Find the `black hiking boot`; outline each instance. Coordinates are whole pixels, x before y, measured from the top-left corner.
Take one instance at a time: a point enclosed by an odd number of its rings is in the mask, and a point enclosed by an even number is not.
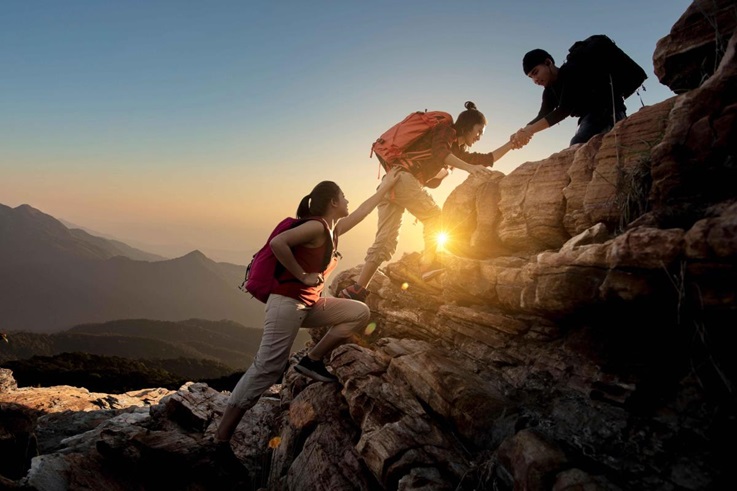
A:
[[[317,361],[310,359],[306,354],[295,367],[297,371],[315,380],[326,382],[337,382],[338,380],[336,376],[328,372],[324,364],[321,360]]]

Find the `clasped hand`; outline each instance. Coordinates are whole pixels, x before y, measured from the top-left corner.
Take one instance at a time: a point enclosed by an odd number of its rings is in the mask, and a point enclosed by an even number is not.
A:
[[[513,149],[517,149],[521,148],[527,144],[531,140],[532,134],[523,128],[522,128],[510,136],[510,140]]]

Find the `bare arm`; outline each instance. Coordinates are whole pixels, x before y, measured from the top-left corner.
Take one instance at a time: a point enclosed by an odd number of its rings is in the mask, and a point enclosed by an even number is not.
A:
[[[480,176],[486,175],[490,172],[487,168],[481,165],[473,165],[466,162],[457,157],[450,152],[446,157],[444,161],[446,165],[464,170],[470,174]]]
[[[311,286],[317,285],[323,281],[321,272],[305,272],[294,257],[292,247],[303,244],[318,248],[327,238],[324,225],[320,221],[314,220],[310,220],[292,229],[287,230],[274,237],[269,243],[274,255],[285,268],[294,276],[305,284]]]
[[[399,168],[393,168],[385,176],[374,194],[366,200],[351,213],[339,221],[335,228],[335,233],[339,236],[344,234],[354,227],[370,214],[384,196],[396,183],[399,176]]]
[[[502,145],[492,152],[494,158],[494,162],[496,162],[500,159],[510,150],[515,148],[513,142],[510,140]]]

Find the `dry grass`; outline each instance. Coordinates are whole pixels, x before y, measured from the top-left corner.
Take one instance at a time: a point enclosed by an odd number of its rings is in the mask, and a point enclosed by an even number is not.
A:
[[[619,221],[617,229],[618,233],[624,231],[627,225],[645,213],[649,210],[648,198],[652,182],[650,171],[650,155],[648,153],[643,155],[633,164],[627,166],[621,165],[617,166],[616,204],[619,212]]]

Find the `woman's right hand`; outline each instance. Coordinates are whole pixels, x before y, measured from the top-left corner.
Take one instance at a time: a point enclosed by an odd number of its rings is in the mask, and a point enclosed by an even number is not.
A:
[[[399,167],[394,167],[388,171],[377,190],[381,192],[385,192],[389,190],[398,182],[399,174],[401,172]]]
[[[487,177],[491,175],[492,171],[486,167],[481,165],[471,165],[468,171],[472,176],[477,177]]]
[[[305,285],[310,286],[317,286],[324,282],[323,274],[319,273],[308,273],[302,276],[301,280]]]

